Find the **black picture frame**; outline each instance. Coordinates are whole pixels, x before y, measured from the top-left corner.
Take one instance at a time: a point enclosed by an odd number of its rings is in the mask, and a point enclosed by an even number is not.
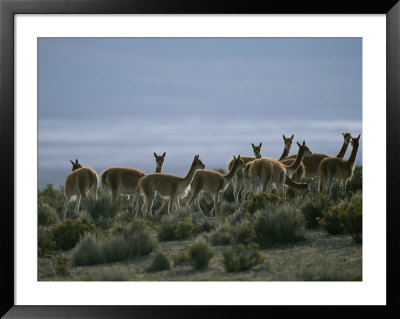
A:
[[[1,303],[0,314],[6,318],[115,318],[190,317],[221,316],[226,317],[230,315],[249,316],[259,313],[266,316],[281,317],[285,316],[308,317],[316,315],[340,317],[350,317],[366,315],[383,318],[400,317],[398,285],[400,283],[398,254],[399,232],[397,231],[399,210],[396,198],[396,181],[399,177],[398,137],[400,132],[400,83],[399,79],[400,35],[400,3],[396,0],[295,0],[249,1],[243,2],[161,0],[46,0],[0,0],[0,27],[1,32],[0,67],[0,128],[1,134],[0,179],[3,185],[2,193],[1,218],[2,229],[1,234]],[[386,205],[387,229],[387,306],[242,306],[238,307],[214,306],[35,306],[17,306],[14,302],[14,162],[14,14],[59,14],[143,14],[147,13],[158,14],[327,14],[385,14],[387,23],[387,102],[386,109],[387,137],[386,141],[387,189]],[[384,213],[376,211],[377,215]]]

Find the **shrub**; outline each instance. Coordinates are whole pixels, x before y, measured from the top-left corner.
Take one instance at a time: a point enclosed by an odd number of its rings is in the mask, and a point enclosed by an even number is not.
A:
[[[114,218],[121,206],[120,202],[112,203],[108,197],[99,195],[97,199],[91,199],[83,202],[82,209],[87,211],[96,226],[106,230],[108,228],[113,224]]]
[[[317,218],[322,216],[321,213],[321,209],[320,205],[309,199],[304,202],[305,203],[301,206],[301,210],[304,216],[305,220],[305,226],[310,229],[314,228],[318,226]]]
[[[45,257],[50,257],[50,252],[55,248],[56,244],[54,240],[52,240],[51,235],[50,228],[42,226],[38,226],[38,256]]]
[[[45,189],[42,191],[38,190],[38,205],[45,204],[49,205],[49,206],[54,208],[57,212],[61,212],[64,204],[65,198],[65,197],[62,190],[56,190],[54,189],[52,184],[47,184]]]
[[[339,220],[339,213],[341,209],[340,205],[336,205],[331,209],[323,213],[321,218],[317,219],[318,223],[331,235],[342,234],[344,233],[344,230]]]
[[[77,243],[82,235],[86,232],[94,232],[98,229],[92,224],[82,222],[82,220],[78,219],[70,220],[72,219],[67,219],[65,223],[59,224],[52,227],[51,232],[51,237],[55,242],[55,248],[63,250],[67,250],[73,248]]]
[[[253,223],[257,242],[263,247],[267,247],[274,244],[284,242],[290,242],[304,239],[304,218],[300,211],[294,207],[288,206],[278,207],[275,209],[270,209],[260,210],[255,213]]]
[[[60,219],[56,209],[48,204],[43,202],[38,204],[38,225],[47,226],[49,226],[60,223]]]
[[[192,235],[198,233],[202,231],[207,231],[211,230],[215,228],[215,222],[208,221],[203,218],[200,213],[194,214],[191,213],[190,209],[186,208],[182,208],[175,211],[168,215],[164,215],[161,219],[160,223],[158,227],[158,236],[159,240],[174,240],[187,238]]]
[[[253,213],[259,209],[263,209],[267,206],[271,204],[275,204],[284,202],[286,200],[283,198],[281,198],[274,194],[268,194],[263,192],[258,194],[253,194],[250,200],[246,201],[243,206],[245,210],[251,213]]]
[[[209,235],[209,239],[213,246],[214,245],[228,245],[233,244],[235,240],[233,235],[232,226],[225,224],[224,224]]]
[[[170,268],[170,263],[168,259],[164,254],[160,253],[158,253],[154,258],[151,265],[148,269],[149,272],[153,272],[165,270]]]
[[[339,221],[343,228],[346,233],[350,234],[355,243],[362,243],[362,200],[361,193],[357,193],[351,200],[349,204],[343,210],[339,211]]]
[[[55,267],[54,266],[55,273],[61,275],[65,275],[69,273],[68,268],[68,257],[64,255],[57,257],[57,261]]]
[[[200,269],[206,267],[208,264],[210,259],[214,257],[215,253],[214,252],[209,246],[207,242],[204,238],[200,238],[202,239],[199,239],[188,247],[188,255],[195,269]]]
[[[264,257],[259,253],[258,248],[259,247],[256,243],[252,243],[246,246],[241,244],[236,247],[232,248],[228,248],[223,251],[223,259],[224,267],[227,272],[231,272],[242,271],[249,269],[258,264],[264,261],[265,257]]]
[[[155,244],[147,227],[143,221],[135,219],[129,227],[118,234],[109,236],[98,234],[86,234],[79,242],[71,254],[72,261],[73,265],[78,266],[100,264],[132,259],[136,257],[149,254],[154,248]]]

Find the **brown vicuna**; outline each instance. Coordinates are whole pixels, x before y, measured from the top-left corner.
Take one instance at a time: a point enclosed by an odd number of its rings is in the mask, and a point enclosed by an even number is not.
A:
[[[188,202],[188,204],[190,207],[197,196],[198,200],[197,204],[200,211],[204,216],[204,213],[200,205],[200,192],[209,192],[213,198],[214,202],[214,205],[210,213],[211,216],[213,211],[216,215],[218,212],[218,208],[219,198],[239,169],[245,168],[244,162],[239,155],[237,158],[233,155],[234,162],[232,167],[227,174],[222,174],[214,170],[197,170],[192,181],[191,186],[193,192]]]
[[[312,153],[303,140],[303,144],[298,143],[299,149],[297,157],[295,162],[288,166],[273,158],[263,158],[257,159],[250,163],[248,169],[248,177],[251,183],[251,189],[253,193],[257,191],[257,180],[261,186],[261,191],[271,193],[272,185],[275,184],[279,196],[285,196],[285,185],[286,175],[291,176],[299,166],[305,155],[310,156]]]
[[[233,190],[235,202],[239,202],[239,196],[240,190],[244,182],[243,177],[243,173],[241,169],[237,171],[238,172],[234,175],[233,182]],[[255,146],[252,142],[252,145],[254,156],[242,156],[241,158],[244,163],[245,164],[257,158],[261,158],[261,151],[262,143],[261,143],[257,146]],[[228,164],[228,169],[231,170],[235,161],[234,159],[231,159]]]
[[[132,195],[132,214],[136,208],[136,214],[138,210],[138,202],[139,196],[138,187],[138,183],[141,178],[147,174],[135,168],[127,167],[109,167],[102,172],[101,177],[101,181],[103,188],[110,191],[111,193],[112,202],[115,203],[119,194],[127,194]],[[166,153],[164,151],[163,155],[157,155],[154,151],[154,155],[156,162],[156,172],[161,172],[163,165]]]
[[[313,153],[312,157],[307,157],[303,159],[303,164],[305,169],[304,174],[303,176],[295,176],[295,180],[299,180],[298,177],[303,177],[310,178],[314,176],[318,176],[318,171],[319,165],[322,160],[327,157],[329,157],[329,155],[321,153]],[[345,154],[349,144],[351,140],[351,133],[342,133],[344,139],[342,147],[336,157],[341,158],[343,158]],[[292,158],[293,159],[297,157],[298,156],[294,154],[286,158],[288,159]]]
[[[251,184],[249,178],[249,174],[248,174],[250,166],[251,161],[250,161],[246,163],[247,168],[246,172],[244,168],[242,171],[243,179],[243,183],[242,200],[247,198],[247,196],[251,190]],[[281,156],[279,160],[281,161],[281,159],[286,157],[289,154],[294,136],[292,133],[292,137],[286,138],[284,134],[283,136],[284,144],[284,149]],[[295,159],[291,159],[284,162],[283,163],[288,166],[293,164],[295,161]],[[299,167],[296,172],[299,170],[303,169],[304,170],[303,164],[301,162]]]
[[[176,175],[160,173],[148,174],[140,179],[139,184],[140,191],[144,196],[144,202],[142,208],[142,212],[145,216],[146,212],[152,217],[152,211],[151,213],[154,198],[157,192],[161,197],[169,197],[168,214],[172,211],[174,204],[179,205],[178,197],[183,195],[192,181],[195,173],[198,169],[204,169],[205,167],[197,154],[194,158],[189,170],[185,177],[181,177]]]
[[[290,138],[286,138],[284,134],[283,136],[284,144],[284,149],[282,154],[279,159],[280,161],[285,158],[289,155],[290,150],[294,136],[292,133],[292,136]]]
[[[351,143],[352,147],[352,151],[349,158],[347,160],[336,157],[328,157],[322,160],[319,167],[319,192],[322,193],[325,189],[331,196],[331,190],[334,178],[340,181],[340,184],[344,186],[344,190],[346,191],[347,181],[352,178],[353,174],[354,166],[359,146],[360,135],[356,138],[352,138]]]
[[[292,188],[295,192],[296,193],[301,195],[302,196],[306,195],[309,191],[310,193],[310,184],[311,180],[305,183],[299,183],[293,180],[288,176],[286,176],[285,183],[288,187]],[[286,190],[285,193],[286,195]]]
[[[297,144],[299,147],[298,153],[293,161],[289,159],[287,160],[285,159],[279,161],[286,166],[286,172],[289,177],[292,177],[293,175],[298,169],[302,164],[302,161],[306,158],[310,158],[313,154],[307,146],[306,147],[305,142],[304,140],[302,145],[297,142]]]
[[[93,198],[97,199],[97,194],[98,176],[95,170],[89,167],[83,167],[76,158],[76,162],[70,161],[72,164],[72,172],[67,175],[64,187],[65,203],[63,209],[63,220],[66,221],[66,211],[72,196],[76,195],[77,196],[76,200],[75,213],[77,215],[79,211],[80,202],[82,197],[85,198],[89,190]]]

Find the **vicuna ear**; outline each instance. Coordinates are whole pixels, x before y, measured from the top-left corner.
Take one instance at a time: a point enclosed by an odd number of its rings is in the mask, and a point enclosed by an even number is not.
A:
[[[164,152],[162,156],[164,158],[166,154],[166,152]]]
[[[286,140],[284,133],[283,135],[283,139]]]
[[[154,157],[157,158],[157,155],[154,151]]]
[[[234,160],[236,160],[236,157],[233,155]]]
[[[360,135],[356,138],[359,139],[361,134],[358,134]]]
[[[301,146],[297,141],[297,145],[300,147]]]
[[[76,164],[78,164],[78,159],[76,159]]]
[[[305,142],[304,140],[302,145],[305,146]]]
[[[252,142],[252,147],[255,148],[255,146]]]
[[[292,141],[294,137],[294,133],[293,135],[292,133],[291,139]]]
[[[70,161],[72,165],[74,165],[76,164],[71,160]]]
[[[345,133],[342,133],[343,136],[345,136]]]
[[[262,146],[262,141],[259,146],[260,149]]]
[[[240,155],[238,155],[238,159],[240,159]]]

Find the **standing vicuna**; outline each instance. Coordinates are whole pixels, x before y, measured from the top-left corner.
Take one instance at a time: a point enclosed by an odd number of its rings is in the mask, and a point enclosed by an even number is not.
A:
[[[302,171],[299,171],[299,175],[295,176],[296,181],[301,179],[299,178],[305,177],[310,178],[314,176],[318,176],[318,170],[320,162],[325,158],[329,157],[329,155],[321,153],[313,153],[311,157],[304,158],[303,163],[305,170],[304,175],[300,176]],[[336,157],[343,158],[347,150],[349,144],[351,140],[351,133],[342,133],[344,139],[342,147],[340,151]],[[298,155],[293,154],[283,160],[290,159],[295,159]]]
[[[290,138],[286,138],[284,134],[283,136],[284,144],[284,149],[282,155],[280,156],[279,161],[280,161],[288,156],[292,143],[294,137],[293,133],[292,136]]]
[[[205,170],[201,169],[196,171],[192,182],[191,187],[193,191],[192,195],[188,202],[189,208],[197,196],[198,200],[197,203],[200,211],[204,216],[204,213],[200,205],[200,192],[209,192],[212,196],[214,201],[214,205],[210,213],[211,216],[213,211],[216,217],[218,212],[218,208],[219,198],[237,172],[245,167],[244,161],[241,158],[239,154],[238,157],[233,156],[234,161],[232,167],[227,174],[222,174],[214,170]]]
[[[102,172],[101,177],[101,181],[103,188],[111,192],[112,202],[115,203],[117,199],[118,194],[128,194],[132,195],[132,214],[133,214],[135,207],[138,212],[138,202],[139,196],[138,187],[138,183],[141,178],[147,174],[137,169],[129,167],[109,167]],[[156,173],[160,173],[162,169],[166,153],[165,152],[161,155],[157,155],[154,151],[154,155],[156,162]]]
[[[97,194],[96,194],[98,182],[98,176],[95,170],[89,167],[84,167],[78,162],[78,159],[74,162],[70,160],[72,164],[72,172],[67,175],[64,187],[65,203],[63,209],[63,220],[66,221],[66,214],[67,208],[72,196],[77,195],[75,210],[75,214],[78,214],[80,205],[81,197],[86,198],[87,191],[90,191],[91,195],[97,200]]]
[[[144,196],[144,202],[142,208],[143,216],[147,213],[152,217],[152,208],[153,202],[156,192],[163,197],[169,197],[168,214],[171,211],[175,202],[179,207],[179,196],[183,195],[192,181],[195,173],[198,169],[204,169],[205,167],[197,154],[194,158],[189,170],[185,177],[181,177],[176,175],[160,173],[148,174],[140,179],[139,184],[140,191]]]
[[[331,195],[331,191],[333,180],[334,178],[340,181],[340,184],[344,186],[344,190],[346,191],[347,181],[352,178],[353,174],[354,166],[359,146],[360,135],[356,138],[352,138],[351,143],[352,147],[352,151],[349,158],[346,160],[336,157],[328,157],[322,160],[319,167],[319,192],[322,193],[324,189],[329,190],[329,194]]]
[[[239,195],[241,187],[244,182],[242,169],[239,169],[235,175],[234,174],[233,183],[233,187],[234,191],[233,191],[235,202],[239,203]],[[255,146],[252,142],[252,145],[254,156],[242,156],[241,158],[244,163],[245,164],[257,158],[261,158],[261,153],[262,141],[259,145],[260,146]],[[233,160],[232,158],[228,164],[228,169],[231,170],[235,161],[234,158]]]
[[[305,144],[304,140],[302,145],[297,142],[299,149],[296,160],[292,165],[288,166],[273,158],[260,158],[255,160],[249,165],[248,169],[248,173],[251,183],[252,192],[255,193],[257,189],[257,182],[258,180],[262,188],[262,192],[266,191],[270,194],[272,185],[275,184],[278,191],[278,196],[282,196],[286,193],[284,187],[285,183],[286,175],[291,176],[297,169],[305,156],[310,156],[313,154]]]

